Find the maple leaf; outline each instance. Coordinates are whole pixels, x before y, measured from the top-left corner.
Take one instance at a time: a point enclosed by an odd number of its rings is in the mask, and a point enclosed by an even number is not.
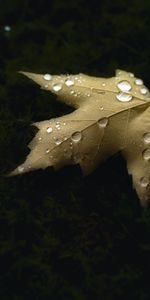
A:
[[[73,112],[67,115],[49,120],[33,123],[39,130],[29,145],[28,145],[31,150],[24,163],[11,172],[10,175],[15,175],[19,174],[40,168],[44,169],[50,165],[57,169],[69,164],[79,164],[84,175],[88,175],[102,162],[117,152],[120,151],[127,162],[128,173],[132,175],[133,187],[136,191],[140,199],[142,206],[146,205],[150,195],[150,186],[149,182],[150,176],[150,169],[149,165],[150,155],[150,130],[149,126],[150,110],[149,106],[150,102],[150,95],[149,91],[143,84],[142,80],[134,77],[135,74],[120,70],[116,70],[116,77],[108,78],[101,78],[88,76],[84,74],[51,76],[49,73],[44,75],[25,72],[20,72],[37,83],[46,90],[50,91],[58,96],[60,100],[75,108]]]

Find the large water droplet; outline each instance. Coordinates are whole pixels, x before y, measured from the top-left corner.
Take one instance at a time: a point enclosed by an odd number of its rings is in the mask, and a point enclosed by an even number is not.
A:
[[[140,183],[142,187],[147,187],[149,184],[149,179],[147,177],[143,177],[140,179]]]
[[[148,132],[143,135],[144,142],[148,144],[149,142],[150,144],[150,132]]]
[[[150,159],[150,149],[146,149],[144,150],[142,156],[143,154],[143,159],[148,160]]]
[[[144,95],[148,93],[148,89],[145,87],[141,87],[140,89],[140,93]]]
[[[45,74],[44,76],[43,74],[43,78],[48,81],[52,80],[52,75],[49,74]]]
[[[74,132],[71,137],[72,141],[75,142],[79,142],[80,141],[82,137],[82,133],[78,131],[76,132]]]
[[[103,128],[105,128],[107,126],[108,122],[108,118],[106,117],[102,118],[98,120],[98,125]]]
[[[120,81],[117,85],[117,86],[122,92],[126,92],[130,91],[132,87],[131,86],[129,82],[124,80],[125,81]]]
[[[132,95],[125,93],[120,93],[116,95],[117,100],[121,101],[122,102],[127,102],[131,101],[133,97],[132,96]]]
[[[50,133],[54,130],[50,127],[49,127],[46,129],[47,133]]]
[[[52,87],[52,89],[56,92],[60,91],[62,88],[62,84],[54,84]]]
[[[135,80],[135,84],[138,85],[142,85],[143,84],[143,80],[138,78]]]
[[[66,79],[65,82],[66,86],[70,87],[70,86],[74,85],[74,81],[70,79]]]

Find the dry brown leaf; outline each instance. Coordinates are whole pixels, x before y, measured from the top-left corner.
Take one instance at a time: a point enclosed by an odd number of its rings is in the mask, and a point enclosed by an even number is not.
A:
[[[52,76],[48,74],[43,75],[25,72],[20,72],[33,80],[46,90],[56,94],[62,102],[74,107],[75,111],[67,115],[61,117],[34,123],[39,130],[29,145],[28,145],[31,150],[25,162],[14,170],[10,175],[16,175],[40,168],[44,169],[49,166],[53,166],[56,169],[69,164],[79,164],[84,175],[88,175],[103,161],[120,150],[126,160],[128,171],[132,176],[133,182],[133,188],[135,188],[138,195],[143,206],[147,204],[150,196],[150,169],[149,165],[150,161],[150,130],[149,126],[150,110],[149,106],[150,102],[150,94],[147,88],[143,85],[143,81],[134,77],[134,74],[120,70],[116,70],[116,77],[108,78],[101,78],[88,76],[84,74]]]

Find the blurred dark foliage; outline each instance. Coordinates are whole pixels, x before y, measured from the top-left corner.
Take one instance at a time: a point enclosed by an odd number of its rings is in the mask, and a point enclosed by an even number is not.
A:
[[[119,154],[109,160],[88,177],[83,179],[79,166],[67,167],[57,172],[50,168],[11,178],[4,177],[8,172],[24,161],[29,150],[27,145],[36,132],[34,127],[29,126],[32,122],[43,120],[68,113],[72,110],[64,105],[56,102],[54,96],[42,90],[37,86],[17,73],[20,70],[55,74],[66,73],[85,73],[92,75],[109,77],[114,75],[115,69],[119,68],[133,72],[144,80],[146,85],[149,85],[150,63],[150,1],[129,0],[123,1],[102,1],[66,0],[62,1],[0,0],[0,138],[0,163],[1,167],[0,188],[0,300],[49,300],[100,300],[128,300],[132,299],[143,300],[150,299],[150,288],[149,281],[150,265],[149,261],[150,249],[150,209],[144,209],[140,207],[138,198],[132,188],[131,178],[127,173],[126,164]]]

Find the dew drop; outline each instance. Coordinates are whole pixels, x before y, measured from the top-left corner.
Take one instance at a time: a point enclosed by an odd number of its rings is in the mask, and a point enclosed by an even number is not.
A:
[[[50,149],[48,149],[47,148],[46,153],[49,153],[50,151]]]
[[[143,177],[140,179],[140,183],[142,187],[147,187],[149,185],[149,181],[147,177]]]
[[[44,79],[48,81],[52,80],[52,75],[48,74],[45,74],[43,77]]]
[[[47,84],[45,85],[44,85],[43,89],[48,89],[49,86]]]
[[[75,142],[79,142],[81,140],[82,136],[81,132],[77,131],[78,132],[74,132],[71,137],[72,141]]]
[[[72,90],[70,92],[71,96],[72,95],[76,92]]]
[[[120,90],[123,92],[127,92],[131,90],[132,87],[131,86],[129,82],[127,81],[120,81],[117,85],[117,86],[119,89]]]
[[[98,122],[99,127],[104,128],[107,126],[108,122],[108,118],[106,117],[99,119]]]
[[[19,166],[18,169],[19,174],[20,173],[24,171],[24,167],[23,166]]]
[[[145,87],[141,87],[140,89],[140,93],[144,95],[148,93],[148,89]]]
[[[62,85],[60,84],[54,84],[52,88],[55,92],[57,92],[61,90],[62,89]]]
[[[74,85],[74,81],[70,79],[66,79],[65,81],[65,85],[69,87],[73,85]]]
[[[148,144],[149,142],[150,144],[150,132],[148,132],[143,135],[144,142]]]
[[[89,93],[88,92],[87,97],[90,97],[92,95]]]
[[[129,71],[129,75],[132,79],[134,76],[134,74],[130,72]]]
[[[60,145],[62,142],[62,140],[60,139],[56,139],[55,142],[56,145]]]
[[[135,81],[135,84],[138,85],[142,85],[143,84],[143,80],[142,79],[138,79],[138,77]]]
[[[50,127],[49,127],[46,129],[47,133],[50,133],[54,130]]]
[[[120,93],[116,95],[117,100],[121,101],[122,102],[127,102],[131,101],[133,97],[132,96],[132,95],[125,93],[121,93],[120,91]]]
[[[142,156],[143,154],[143,159],[145,160],[149,160],[150,158],[150,149],[146,149],[144,150]]]
[[[40,141],[43,139],[40,137],[37,139]]]

